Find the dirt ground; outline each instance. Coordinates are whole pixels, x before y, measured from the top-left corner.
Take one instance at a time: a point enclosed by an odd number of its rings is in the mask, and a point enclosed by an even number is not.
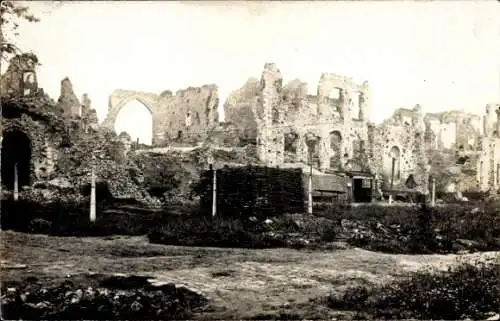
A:
[[[385,282],[429,265],[443,269],[462,260],[499,256],[498,252],[462,255],[391,255],[350,248],[337,244],[337,249],[318,251],[283,249],[256,250],[185,247],[150,244],[145,237],[126,237],[122,236],[95,238],[57,237],[24,234],[10,231],[2,231],[1,254],[1,281],[19,281],[31,275],[50,282],[57,282],[69,276],[81,276],[85,278],[93,273],[136,275],[149,276],[153,283],[173,283],[186,287],[207,297],[214,308],[212,312],[199,315],[199,319],[260,318],[278,317],[286,314],[291,317],[310,318],[348,318],[348,313],[328,310],[316,300],[335,291],[343,291],[346,287],[367,282]]]

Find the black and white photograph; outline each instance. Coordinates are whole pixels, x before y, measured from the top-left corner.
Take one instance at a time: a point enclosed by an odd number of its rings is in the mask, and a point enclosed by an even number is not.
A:
[[[6,320],[500,320],[500,2],[495,0],[419,1],[394,0],[312,1],[25,1],[0,1],[0,140],[1,144],[0,219],[0,316]]]

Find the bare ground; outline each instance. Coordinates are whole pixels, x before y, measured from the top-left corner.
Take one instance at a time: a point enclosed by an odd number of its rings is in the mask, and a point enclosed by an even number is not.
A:
[[[330,311],[315,300],[335,291],[343,291],[346,287],[362,283],[385,282],[427,266],[432,266],[443,269],[462,260],[472,260],[498,256],[498,252],[462,255],[393,255],[367,251],[356,248],[316,251],[285,249],[275,249],[255,250],[187,247],[150,244],[145,237],[127,237],[121,236],[92,238],[58,237],[26,234],[3,230],[1,251],[2,281],[19,281],[29,276],[34,276],[50,282],[57,282],[69,276],[79,276],[91,279],[91,273],[120,274],[130,274],[148,276],[156,283],[171,282],[182,285],[207,297],[214,308],[212,312],[199,315],[200,319],[214,318],[223,319],[236,318],[241,319],[275,317],[286,314],[290,317],[311,318],[350,318],[347,312]]]

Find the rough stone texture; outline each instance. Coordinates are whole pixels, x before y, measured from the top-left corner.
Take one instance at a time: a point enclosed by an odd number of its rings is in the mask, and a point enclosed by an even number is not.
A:
[[[455,185],[458,190],[500,190],[500,104],[488,104],[482,125],[480,117],[457,111],[423,115],[419,104],[411,109],[402,108],[395,111],[392,117],[378,126],[367,122],[371,109],[369,83],[355,84],[351,78],[328,73],[321,75],[316,96],[308,94],[307,84],[296,79],[283,86],[281,73],[275,64],[265,64],[260,81],[251,78],[242,88],[230,94],[225,104],[226,122],[220,124],[217,112],[218,101],[217,86],[211,85],[178,91],[175,95],[165,90],[160,95],[122,90],[116,91],[110,96],[108,116],[102,128],[98,125],[96,113],[92,107],[90,98],[85,94],[79,103],[67,78],[62,81],[61,95],[58,105],[37,88],[26,95],[22,86],[23,74],[29,69],[23,59],[37,59],[25,56],[13,60],[14,65],[2,77],[2,105],[3,111],[2,134],[17,131],[23,132],[31,143],[31,184],[63,178],[75,186],[88,183],[90,176],[90,159],[92,150],[105,149],[104,155],[96,164],[99,179],[109,182],[111,192],[118,197],[148,199],[147,193],[135,183],[131,173],[134,165],[127,161],[131,147],[129,137],[114,135],[114,123],[119,111],[127,102],[138,100],[151,111],[153,122],[153,144],[160,145],[171,144],[209,146],[226,146],[217,151],[229,155],[223,163],[232,162],[230,155],[244,145],[252,147],[241,152],[253,163],[260,162],[274,167],[287,163],[311,163],[317,169],[368,171],[376,175],[384,186],[389,188],[392,175],[392,158],[396,158],[394,189],[409,187],[407,182],[414,180],[418,190],[428,193],[429,175],[440,178],[439,186]],[[29,71],[37,78],[34,68]]]
[[[424,118],[426,125],[426,143],[429,148],[443,148],[448,149],[460,147],[465,150],[475,150],[477,147],[483,128],[482,129],[481,118],[477,115],[470,114],[460,111],[449,111],[447,112],[426,114]]]
[[[27,139],[31,153],[26,174],[29,178],[29,188],[34,196],[37,192],[37,186],[43,186],[56,179],[68,181],[77,191],[80,186],[90,183],[91,160],[92,150],[103,150],[102,157],[96,160],[96,172],[98,176],[98,181],[106,181],[113,196],[125,198],[133,198],[145,201],[150,201],[149,196],[134,183],[129,172],[129,165],[124,154],[125,148],[119,137],[114,134],[98,128],[85,131],[79,118],[74,119],[41,90],[37,90],[33,95],[17,95],[7,92],[2,97],[2,128],[0,140],[4,142],[12,138],[11,133],[22,133]],[[90,107],[90,101],[87,96],[83,101],[91,121],[95,113]],[[7,84],[13,80],[15,74],[11,72],[2,77],[2,84]],[[63,81],[63,93],[72,93],[70,83]],[[63,95],[63,102],[74,101],[74,95]],[[7,160],[11,156],[2,149],[2,159]]]
[[[424,142],[425,125],[423,123],[423,117],[420,106],[418,105],[413,109],[400,109],[396,110],[392,118],[386,121],[374,129],[373,145],[373,167],[375,171],[379,175],[382,185],[387,188],[390,187],[392,182],[393,187],[399,189],[404,188],[408,179],[412,174],[415,179],[417,184],[421,186],[423,192],[427,191],[427,172],[426,167],[427,163]],[[393,158],[395,158],[394,169],[394,177],[393,181],[392,170]]]
[[[275,166],[283,163],[284,159],[284,130],[285,112],[281,107],[282,76],[275,64],[267,63],[264,68],[261,80],[261,87],[258,106],[256,112],[258,128],[257,145],[257,154],[260,160],[270,166]]]
[[[91,101],[87,94],[85,93],[82,97],[81,121],[81,125],[84,131],[87,132],[90,130],[96,131],[99,127],[99,124],[96,110],[92,108]]]
[[[68,77],[65,77],[61,82],[61,93],[58,102],[59,107],[63,109],[65,116],[72,117],[81,117],[82,113],[82,106],[79,101],[75,93],[74,93],[72,84]]]
[[[2,97],[7,97],[32,96],[37,94],[38,86],[36,72],[36,67],[38,63],[37,57],[34,54],[26,53],[25,54],[17,55],[10,59],[9,66],[6,71],[2,76],[1,81],[0,93]]]
[[[482,191],[500,191],[500,137],[483,137],[481,141],[481,149],[478,161],[477,179]]]
[[[259,99],[260,87],[260,80],[251,77],[241,88],[233,92],[228,96],[224,105],[225,118],[225,122],[234,124],[243,130],[243,137],[247,139],[257,140],[257,123],[254,116]]]
[[[392,176],[392,157],[396,159],[393,187],[400,190],[408,187],[407,182],[413,179],[417,185],[416,189],[427,194],[429,190],[429,176],[432,172],[435,177],[449,177],[445,180],[458,180],[464,184],[456,184],[464,190],[488,189],[499,185],[497,164],[500,153],[496,150],[498,143],[481,141],[483,132],[489,137],[499,135],[500,108],[495,104],[489,104],[483,125],[479,116],[459,111],[423,114],[421,106],[417,105],[411,109],[401,108],[395,111],[391,118],[377,126],[367,122],[371,112],[371,95],[368,83],[356,84],[351,78],[328,73],[322,74],[318,85],[317,96],[308,95],[307,84],[297,80],[292,81],[282,88],[282,76],[275,64],[266,64],[261,78],[261,87],[257,88],[255,80],[250,81],[230,96],[226,105],[226,121],[242,128],[257,128],[258,154],[260,160],[272,166],[277,166],[288,162],[307,163],[311,160],[314,167],[324,171],[328,169],[369,171],[376,175],[385,187],[390,187]],[[458,173],[440,174],[450,168],[456,168]],[[442,150],[450,157],[433,157]],[[481,154],[484,160],[480,171],[478,163]],[[458,158],[467,160],[457,166]],[[484,179],[479,183],[479,171]]]
[[[217,110],[219,101],[218,94],[218,88],[214,85],[205,85],[201,87],[190,87],[184,90],[178,90],[174,96],[170,91],[165,91],[159,95],[151,93],[121,90],[114,91],[110,96],[108,113],[103,125],[108,128],[114,130],[114,126],[119,112],[122,107],[129,102],[136,100],[140,102],[150,111],[152,116],[153,138],[153,145],[161,146],[174,141],[181,142],[185,141],[190,143],[202,140],[206,138],[209,128],[216,126],[219,122],[219,117]]]
[[[318,96],[308,95],[307,84],[295,79],[282,88],[282,75],[274,64],[266,64],[262,76],[260,88],[256,88],[255,82],[249,83],[228,99],[226,117],[226,121],[242,126],[249,124],[254,128],[258,128],[257,132],[260,160],[268,164],[279,165],[287,161],[307,163],[311,159],[315,166],[324,170],[333,167],[334,169],[349,168],[353,170],[361,170],[368,166],[365,160],[368,135],[367,119],[370,112],[370,93],[367,81],[360,85],[354,83],[351,78],[326,73],[321,76],[318,86]],[[340,93],[337,97],[330,94],[335,89]]]
[[[57,149],[62,141],[63,137],[51,131],[50,124],[43,120],[38,121],[26,114],[22,114],[19,118],[3,119],[2,137],[6,137],[10,132],[20,132],[27,136],[31,144],[31,161],[30,182],[35,182],[41,180],[49,180],[55,177],[55,163],[58,153]],[[1,155],[4,157],[8,157],[8,155]],[[4,106],[6,109],[10,107]]]
[[[221,123],[214,127],[209,130],[207,138],[204,142],[216,146],[233,147],[237,147],[241,145],[246,145],[245,137],[247,136],[247,133],[242,132],[235,124],[229,123]]]

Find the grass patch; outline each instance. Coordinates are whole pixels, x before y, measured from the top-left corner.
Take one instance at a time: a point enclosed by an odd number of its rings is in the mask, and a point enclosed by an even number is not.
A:
[[[481,251],[500,250],[500,203],[496,201],[478,206],[461,204],[444,207],[427,208],[400,206],[385,207],[377,206],[355,207],[330,207],[318,208],[315,213],[333,219],[337,224],[332,229],[337,231],[337,237],[343,237],[352,245],[371,250],[393,253],[421,254],[426,253],[446,253],[457,252],[461,250]],[[323,239],[330,239],[335,232],[323,234]]]
[[[1,228],[5,230],[13,230],[28,233],[38,233],[59,236],[99,236],[122,235],[146,235],[164,221],[169,221],[171,217],[182,216],[195,210],[190,206],[184,206],[174,205],[159,212],[145,211],[132,206],[127,209],[116,211],[108,208],[118,205],[123,206],[123,204],[98,204],[95,223],[90,221],[89,212],[89,203],[84,201],[55,201],[43,203],[22,199],[17,201],[9,200],[2,200]]]
[[[348,310],[357,311],[356,319],[445,319],[452,320],[469,318],[474,319],[486,319],[491,313],[500,311],[500,262],[482,262],[473,264],[464,264],[445,272],[423,271],[401,280],[382,286],[361,286],[348,289],[342,296],[329,296],[326,301],[328,307],[337,310]]]
[[[314,249],[341,239],[352,245],[370,250],[392,253],[420,254],[425,253],[456,253],[462,250],[477,251],[500,250],[500,205],[498,201],[478,206],[466,205],[433,208],[368,206],[364,207],[332,206],[315,207],[315,215],[278,213],[267,222],[240,217],[212,216],[201,215],[198,204],[171,204],[158,211],[144,210],[135,205],[99,204],[96,222],[90,222],[88,202],[57,201],[43,204],[26,200],[16,201],[6,200],[2,202],[1,228],[30,233],[41,233],[60,236],[148,235],[150,242],[169,245],[247,248],[264,248],[281,247]],[[160,253],[151,253],[154,257]]]
[[[271,234],[266,233],[266,229],[262,224],[256,223],[246,220],[242,220],[218,217],[212,218],[197,216],[177,216],[158,224],[157,227],[148,234],[149,242],[156,243],[173,245],[196,246],[230,247],[253,248],[262,248],[285,247],[287,244],[284,238],[276,237]]]

